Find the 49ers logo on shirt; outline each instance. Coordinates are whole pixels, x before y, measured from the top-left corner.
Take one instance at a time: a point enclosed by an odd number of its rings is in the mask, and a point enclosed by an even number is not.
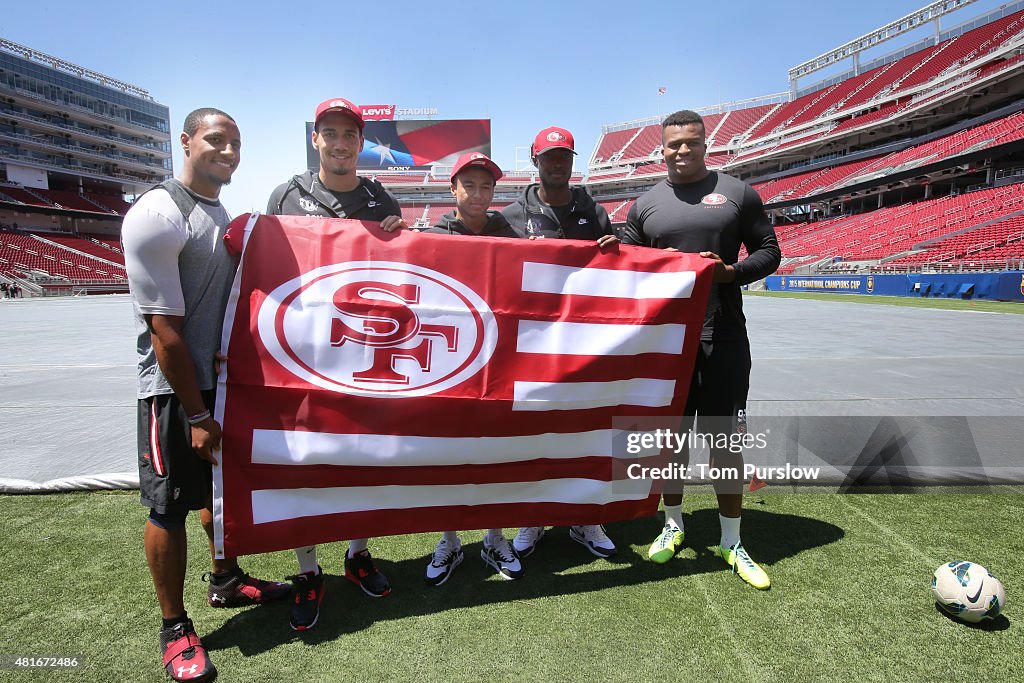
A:
[[[273,289],[258,311],[259,336],[272,357],[288,371],[311,384],[342,393],[362,396],[403,397],[430,395],[455,386],[474,376],[490,359],[497,341],[496,319],[484,300],[463,283],[434,270],[397,262],[349,262],[320,267]]]
[[[727,202],[727,198],[725,195],[718,193],[710,193],[702,198],[701,202],[706,205],[715,206],[721,205]]]

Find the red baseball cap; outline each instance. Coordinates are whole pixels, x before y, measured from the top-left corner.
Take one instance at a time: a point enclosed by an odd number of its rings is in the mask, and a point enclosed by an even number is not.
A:
[[[321,103],[316,109],[314,121],[314,127],[321,118],[328,113],[335,112],[344,113],[354,120],[362,131],[364,127],[364,122],[360,107],[349,101],[343,98],[332,98]]]
[[[552,149],[561,148],[567,149],[576,154],[574,147],[574,139],[572,135],[568,130],[557,127],[548,127],[538,133],[531,148],[532,156],[537,156]]]
[[[462,154],[458,159],[452,171],[451,176],[452,180],[463,170],[468,167],[477,167],[482,168],[490,172],[496,182],[504,175],[497,164],[486,155],[478,152]]]

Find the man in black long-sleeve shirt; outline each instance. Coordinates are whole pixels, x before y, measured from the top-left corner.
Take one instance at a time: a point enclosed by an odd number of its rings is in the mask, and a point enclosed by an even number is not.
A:
[[[686,110],[674,113],[663,121],[663,153],[669,177],[639,198],[630,211],[622,237],[623,243],[698,253],[715,261],[713,282],[686,408],[682,431],[693,427],[693,415],[701,416],[699,430],[702,434],[746,433],[746,401],[749,385],[750,353],[740,287],[773,273],[782,259],[778,241],[757,193],[743,181],[706,169],[706,133],[701,116]],[[747,583],[762,590],[771,587],[769,577],[749,556],[739,540],[743,479],[715,481],[721,524],[721,541],[717,552]],[[674,491],[664,491],[665,527],[647,552],[653,562],[667,563],[683,543],[684,533],[681,511],[682,481]],[[711,468],[733,468],[743,473],[743,453],[712,447]],[[740,245],[745,245],[748,257],[737,263]]]

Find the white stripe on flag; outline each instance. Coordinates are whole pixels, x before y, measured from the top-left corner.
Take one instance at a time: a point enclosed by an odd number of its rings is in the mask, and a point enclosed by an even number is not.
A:
[[[523,266],[522,291],[574,295],[580,295],[635,299],[683,299],[690,298],[695,281],[695,271],[657,273],[595,268],[583,268],[543,263],[525,262]]]
[[[517,352],[525,353],[600,356],[627,356],[646,353],[681,354],[683,349],[686,326],[681,324],[641,325],[535,321],[521,320],[518,325]]]
[[[525,461],[537,458],[572,458],[593,456],[626,458],[657,454],[657,448],[632,455],[626,453],[626,433],[620,430],[600,430],[578,433],[554,433],[508,437],[461,437],[455,438],[311,432],[257,429],[253,431],[252,462],[256,464],[286,465],[383,466],[416,466],[482,464]],[[614,438],[621,439],[615,448]]]
[[[525,503],[607,504],[612,502],[644,499],[650,495],[652,482],[644,480],[619,480],[612,482],[582,478],[568,478],[523,482],[481,484],[345,487],[256,490],[251,493],[253,523],[258,524],[323,515],[365,511],[420,508]]]
[[[563,382],[559,383],[537,382],[514,382],[513,410],[524,411],[568,410],[618,406],[623,405],[653,407],[664,407],[672,403],[675,381],[649,378],[634,378],[604,382]]]

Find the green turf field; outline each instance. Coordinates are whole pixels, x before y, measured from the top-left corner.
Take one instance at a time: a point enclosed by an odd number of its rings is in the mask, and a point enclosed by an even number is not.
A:
[[[568,538],[566,529],[553,529],[526,563],[527,577],[510,583],[488,574],[479,558],[481,532],[463,533],[466,561],[442,588],[425,587],[421,577],[436,535],[420,535],[372,540],[371,548],[394,587],[390,597],[373,600],[339,577],[343,543],[320,547],[328,587],[318,626],[303,636],[288,629],[286,602],[248,610],[213,610],[205,606],[206,546],[197,518],[189,522],[191,567],[185,601],[223,681],[638,681],[716,680],[737,681],[1011,681],[1024,669],[1020,608],[1024,579],[1016,565],[1024,551],[1024,494],[790,494],[767,489],[748,496],[743,533],[752,556],[763,563],[774,583],[769,593],[750,589],[706,549],[717,542],[717,516],[710,493],[686,496],[687,547],[670,563],[659,567],[646,561],[646,545],[660,529],[660,517],[608,525],[621,550],[615,561],[598,560]],[[0,680],[164,681],[157,647],[158,613],[141,547],[144,512],[132,492],[0,497],[4,552],[0,556],[0,590],[3,596],[2,655],[84,655],[87,668],[74,672],[0,672]],[[1004,582],[1010,604],[1003,617],[980,628],[954,622],[936,610],[929,591],[931,572],[942,562],[959,557],[982,563]],[[284,552],[245,559],[243,566],[256,575],[279,578],[296,570],[294,554]]]
[[[936,298],[919,298],[909,297],[803,292],[746,291],[743,296],[756,296],[782,298],[809,299],[831,301],[924,308],[1024,314],[1024,303],[1017,302]]]

